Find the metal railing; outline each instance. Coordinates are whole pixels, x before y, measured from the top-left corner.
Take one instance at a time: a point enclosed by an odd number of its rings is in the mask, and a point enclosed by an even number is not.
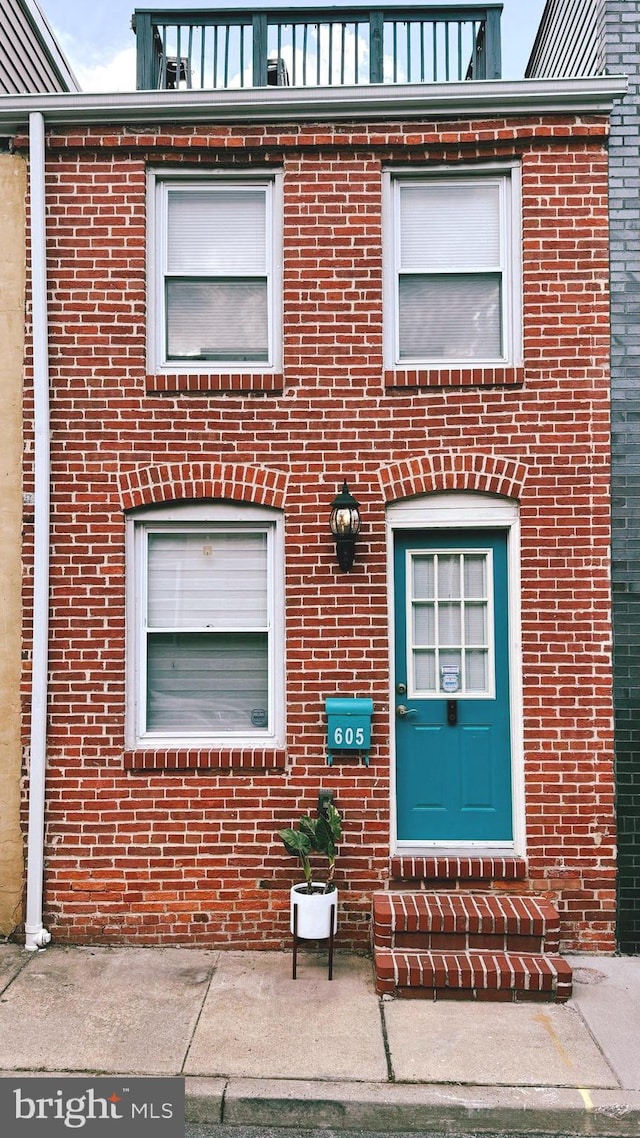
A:
[[[136,9],[132,21],[137,43],[137,89],[185,89],[204,90],[290,85],[299,87],[353,85],[376,83],[428,83],[501,78],[500,20],[502,4],[469,4],[454,7],[413,5],[399,7],[317,8],[270,10]]]

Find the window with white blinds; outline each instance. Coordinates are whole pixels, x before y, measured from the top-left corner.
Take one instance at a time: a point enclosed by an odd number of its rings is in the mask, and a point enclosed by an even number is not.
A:
[[[136,552],[139,620],[138,645],[138,738],[274,737],[276,730],[278,695],[275,691],[277,626],[274,572],[275,524],[251,525],[200,524],[174,525],[140,522],[136,528]]]
[[[391,333],[386,340],[392,342],[393,364],[428,363],[505,362],[513,356],[517,340],[514,327],[514,289],[518,275],[519,254],[513,244],[514,225],[511,176],[495,174],[491,176],[424,179],[393,177],[390,228],[393,235],[393,249],[389,259],[394,266],[387,292],[387,318]]]
[[[275,364],[278,317],[277,249],[279,245],[274,198],[275,178],[244,182],[197,179],[192,181],[177,178],[158,178],[155,184],[157,285],[156,353],[160,364],[171,368],[187,362],[197,368],[252,366],[267,368]]]

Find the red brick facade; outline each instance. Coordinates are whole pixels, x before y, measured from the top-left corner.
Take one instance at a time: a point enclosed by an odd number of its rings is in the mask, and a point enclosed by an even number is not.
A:
[[[304,810],[314,810],[318,787],[332,787],[345,822],[336,879],[341,892],[341,947],[366,946],[372,893],[388,880],[390,856],[389,646],[385,506],[439,490],[479,491],[519,501],[522,529],[522,663],[528,886],[558,903],[563,947],[587,951],[614,950],[615,866],[609,623],[607,185],[606,118],[564,117],[437,123],[229,127],[54,132],[47,139],[52,451],[51,634],[44,919],[57,940],[277,948],[287,941],[289,888],[297,873],[275,834]],[[286,527],[286,746],[281,749],[138,751],[125,749],[125,517],[138,506],[204,498],[249,502],[283,509]],[[497,159],[522,161],[523,366],[390,372],[382,361],[382,168],[484,163]],[[278,169],[284,173],[283,366],[279,375],[149,375],[146,362],[146,169],[172,167]],[[327,769],[324,697],[369,694],[375,703],[370,767],[346,757]],[[328,528],[329,506],[344,476],[361,504],[363,525],[352,573],[339,572]],[[31,606],[27,571],[25,601],[27,637]]]

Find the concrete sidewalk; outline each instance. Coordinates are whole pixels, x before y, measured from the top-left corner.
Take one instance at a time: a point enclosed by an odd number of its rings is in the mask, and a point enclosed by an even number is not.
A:
[[[186,1078],[187,1116],[192,1121],[250,1125],[444,1131],[459,1134],[496,1131],[637,1137],[640,1133],[640,958],[574,957],[575,996],[568,1006],[379,1000],[374,991],[371,961],[357,956],[337,955],[333,982],[326,979],[326,957],[302,954],[296,982],[291,980],[291,954],[167,948],[51,947],[33,955],[15,945],[0,945],[0,1074],[77,1073],[132,1075],[180,1075]]]

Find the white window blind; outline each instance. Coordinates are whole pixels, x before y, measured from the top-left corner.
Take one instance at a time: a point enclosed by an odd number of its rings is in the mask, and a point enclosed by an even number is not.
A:
[[[147,556],[146,679],[146,726],[148,730],[187,733],[211,732],[228,733],[269,729],[269,635],[271,626],[268,595],[268,532],[199,530],[148,533]]]
[[[269,302],[270,246],[268,238],[269,185],[252,187],[167,187],[165,274],[165,352],[167,360],[269,361],[269,336]]]
[[[502,354],[501,339],[501,280],[499,275],[454,275],[447,276],[402,276],[399,282],[399,338],[401,359],[467,360],[499,358]]]
[[[181,281],[168,279],[166,294],[167,326],[167,359],[174,360],[191,358],[222,361],[245,360],[264,361],[268,359],[268,333],[267,286],[265,281],[232,280],[212,282]]]
[[[266,634],[208,634],[153,634],[148,639],[147,674],[147,730],[187,733],[213,732],[230,733],[268,727],[268,671]]]
[[[266,202],[264,188],[252,190],[239,187],[226,189],[187,190],[170,188],[168,195],[168,240],[167,267],[169,272],[185,275],[197,274],[214,275],[258,275],[266,273]]]
[[[267,539],[265,533],[233,532],[150,533],[148,552],[148,627],[190,628],[194,629],[265,628],[267,620]]]
[[[500,266],[500,187],[496,184],[403,184],[400,189],[401,227],[401,241],[400,262],[401,271],[479,271]]]
[[[503,358],[505,353],[505,199],[502,180],[488,179],[396,182],[396,272],[397,276],[396,317],[397,358],[401,361],[494,360]]]

